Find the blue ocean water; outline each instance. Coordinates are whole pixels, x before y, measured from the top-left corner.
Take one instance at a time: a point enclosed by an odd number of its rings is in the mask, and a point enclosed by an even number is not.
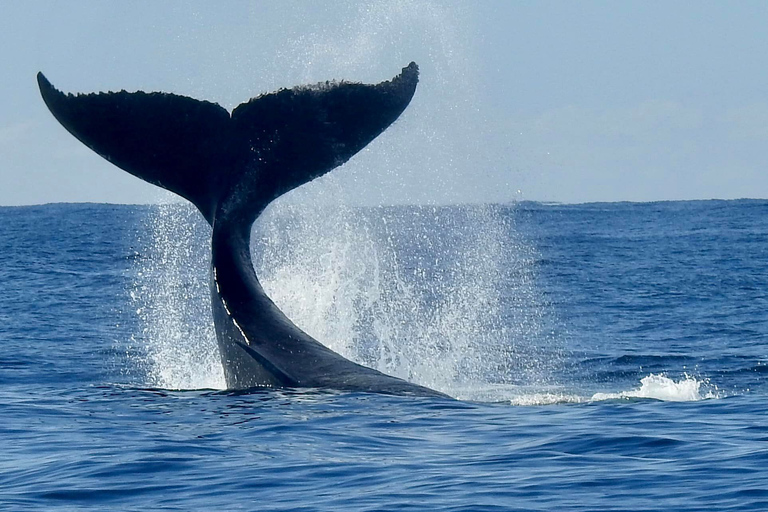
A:
[[[51,205],[0,209],[0,510],[490,510],[768,510],[767,317],[768,201],[745,200],[628,204],[397,207],[322,211],[286,205],[273,208],[255,229],[254,260],[268,293],[301,326],[348,357],[443,390],[459,401],[314,390],[268,390],[240,394],[224,390],[207,311],[207,231],[202,220],[185,206]]]

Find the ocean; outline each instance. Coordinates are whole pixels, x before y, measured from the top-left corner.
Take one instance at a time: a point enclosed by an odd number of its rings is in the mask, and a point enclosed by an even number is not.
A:
[[[284,202],[271,206],[254,228],[252,250],[257,271],[271,297],[300,327],[349,358],[447,393],[457,400],[390,396],[319,389],[227,392],[218,359],[208,297],[209,227],[191,207],[175,204],[147,206],[68,204],[0,208],[0,510],[496,511],[607,510],[641,511],[768,510],[768,269],[768,200],[712,201],[565,205],[524,202],[507,205],[360,207]]]

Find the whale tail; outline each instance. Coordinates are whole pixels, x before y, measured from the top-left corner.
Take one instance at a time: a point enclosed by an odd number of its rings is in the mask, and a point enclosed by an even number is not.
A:
[[[240,389],[268,386],[316,387],[436,396],[445,395],[356,364],[327,348],[292,323],[266,295],[253,268],[249,248],[251,223],[273,199],[326,173],[351,158],[398,118],[413,96],[418,80],[418,67],[412,62],[396,78],[374,85],[334,82],[282,90],[257,97],[236,107],[231,114],[217,104],[172,94],[123,91],[80,95],[65,94],[55,89],[42,74],[38,74],[39,89],[49,109],[64,127],[86,145],[122,169],[149,182],[175,192],[194,203],[212,227],[211,284],[212,314],[228,388]]]
[[[217,104],[168,93],[116,92],[72,95],[59,91],[39,72],[37,80],[44,101],[57,120],[79,140],[112,163],[135,176],[176,193],[193,202],[211,225],[221,213],[248,225],[275,198],[302,184],[323,175],[351,158],[396,120],[410,102],[418,81],[418,66],[411,62],[396,78],[374,85],[344,82],[328,82],[308,87],[299,87],[262,95],[238,106],[230,113]]]

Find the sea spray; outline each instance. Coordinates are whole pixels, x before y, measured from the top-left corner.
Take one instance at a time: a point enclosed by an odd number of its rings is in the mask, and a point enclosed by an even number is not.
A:
[[[464,398],[473,398],[474,388],[489,383],[543,384],[559,360],[542,326],[545,306],[535,287],[532,249],[517,236],[512,223],[513,209],[486,205],[451,207],[415,206],[360,208],[338,205],[334,208],[309,202],[288,203],[272,208],[255,225],[253,239],[254,264],[268,294],[299,327],[346,357],[387,373]]]
[[[253,265],[269,296],[300,328],[345,357],[396,376],[472,400],[486,384],[547,385],[558,363],[557,350],[542,327],[546,308],[536,289],[533,271],[533,250],[516,235],[513,225],[514,208],[490,206],[433,207],[411,206],[363,208],[339,204],[330,208],[327,201],[277,201],[254,225],[252,236]],[[210,228],[190,205],[170,204],[151,208],[146,221],[148,235],[131,292],[142,329],[135,337],[145,346],[141,360],[148,386],[177,389],[225,387],[210,313],[209,276]],[[320,185],[321,197],[336,196],[332,184]]]
[[[210,229],[196,209],[188,204],[172,203],[153,206],[144,221],[146,234],[142,244],[141,257],[136,260],[135,278],[130,293],[131,301],[139,318],[140,332],[134,335],[134,339],[144,350],[137,362],[145,372],[146,386],[170,389],[224,389],[225,384],[212,322],[208,276],[210,261]]]

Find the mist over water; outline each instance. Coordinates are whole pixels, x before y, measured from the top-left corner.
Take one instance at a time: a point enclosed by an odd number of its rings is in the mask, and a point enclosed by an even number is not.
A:
[[[483,175],[491,176],[503,171],[498,152],[488,144],[494,138],[482,114],[477,59],[473,58],[472,41],[476,36],[468,6],[454,2],[413,2],[401,0],[363,2],[343,2],[334,4],[334,23],[327,25],[318,22],[316,29],[296,36],[275,57],[274,68],[284,79],[276,82],[284,86],[338,79],[374,83],[391,78],[413,60],[420,66],[420,81],[411,104],[397,121],[366,148],[332,174],[348,204],[453,204],[467,201],[480,203],[506,201],[516,196],[503,186],[493,198],[478,187]],[[500,184],[507,180],[493,180]]]

